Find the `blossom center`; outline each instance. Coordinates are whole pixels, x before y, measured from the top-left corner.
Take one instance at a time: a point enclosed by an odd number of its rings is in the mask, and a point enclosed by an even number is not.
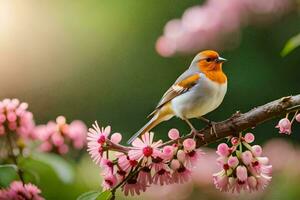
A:
[[[102,156],[103,150],[104,149],[100,146],[98,149],[98,154],[99,152]]]
[[[256,161],[252,163],[253,167],[258,166],[260,164],[258,163],[260,162]]]
[[[194,156],[196,153],[194,150],[190,152],[187,154],[191,157],[195,157]]]
[[[152,160],[153,163],[160,163],[164,160],[162,158],[158,157],[154,158]]]
[[[113,168],[114,165],[113,162],[109,161],[108,160],[107,165],[108,167]]]
[[[152,155],[153,151],[152,147],[148,146],[143,148],[143,152],[144,156],[148,157]]]
[[[152,170],[148,167],[143,167],[142,170],[144,172],[150,173],[151,171]]]
[[[106,140],[105,136],[103,135],[101,135],[98,140],[97,142],[100,144],[104,144]]]
[[[137,165],[137,161],[135,160],[129,160],[129,164],[133,167]]]
[[[158,171],[157,173],[158,175],[162,175],[167,171],[165,169],[162,169]]]
[[[224,170],[228,170],[229,169],[229,165],[228,164],[224,164],[223,167]]]
[[[125,176],[126,174],[126,172],[122,170],[118,170],[117,173],[121,176]]]
[[[111,186],[113,185],[113,182],[110,180],[105,180],[106,183]]]
[[[186,169],[183,165],[182,167],[180,167],[177,171],[180,173],[182,173],[186,171]]]
[[[136,184],[137,182],[137,180],[135,179],[130,179],[126,182],[129,184]]]

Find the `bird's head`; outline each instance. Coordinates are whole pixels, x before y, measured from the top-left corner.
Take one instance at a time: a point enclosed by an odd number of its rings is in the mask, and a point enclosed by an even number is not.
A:
[[[192,63],[192,65],[196,66],[201,71],[222,71],[222,64],[227,60],[223,58],[219,56],[219,55],[216,51],[210,50],[206,50],[197,54]]]

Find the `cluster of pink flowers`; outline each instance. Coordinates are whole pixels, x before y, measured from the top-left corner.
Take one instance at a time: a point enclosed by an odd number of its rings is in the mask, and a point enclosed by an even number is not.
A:
[[[0,200],[44,200],[44,198],[39,194],[41,193],[40,189],[36,186],[30,183],[26,184],[23,185],[23,183],[19,181],[15,181],[11,183],[9,188],[0,190]]]
[[[284,118],[281,119],[275,127],[279,129],[279,133],[284,134],[290,135],[292,132],[291,127],[292,129],[292,125],[295,120],[300,123],[300,114],[298,114],[298,111],[297,111],[291,121],[288,119],[288,115]]]
[[[35,125],[32,113],[27,110],[28,106],[28,104],[23,102],[22,103],[17,99],[5,99],[2,101],[0,101],[0,137],[11,132],[13,132],[17,133],[19,137],[26,138],[30,138]]]
[[[105,128],[100,128],[96,122],[88,133],[88,151],[96,164],[103,168],[103,185],[104,190],[111,189],[120,186],[126,195],[131,194],[131,195],[138,194],[142,191],[144,191],[152,184],[164,185],[174,183],[182,183],[188,181],[191,176],[191,170],[203,153],[202,151],[196,148],[196,142],[192,139],[186,139],[181,143],[179,140],[179,132],[175,129],[171,129],[168,134],[170,139],[174,141],[173,145],[163,145],[161,140],[153,142],[154,132],[147,133],[133,141],[132,147],[125,147],[118,144],[122,138],[121,134],[115,133],[109,137],[111,130],[109,126]],[[117,151],[116,155],[110,159],[109,150]]]
[[[210,48],[215,49],[226,49],[234,47],[239,43],[240,29],[250,24],[254,24],[262,22],[268,22],[276,19],[295,8],[294,6],[295,0],[270,0],[266,1],[254,0],[229,0],[225,1],[213,0],[208,0],[201,6],[195,6],[186,10],[181,19],[174,19],[168,22],[165,26],[163,36],[159,37],[156,44],[156,49],[159,54],[163,56],[168,57],[178,53],[190,53],[204,49]]]
[[[55,121],[50,121],[46,124],[37,126],[34,131],[34,135],[36,139],[41,141],[39,148],[41,151],[48,152],[53,152],[61,154],[65,154],[69,151],[70,143],[76,149],[81,149],[85,146],[86,142],[86,138],[87,128],[85,124],[79,120],[72,121],[69,125],[66,121],[66,118],[63,116],[58,116]]]
[[[235,137],[232,138],[231,141],[232,146],[230,147],[225,143],[218,144],[217,153],[220,156],[217,160],[218,164],[222,167],[221,171],[213,175],[215,186],[221,191],[227,191],[238,192],[238,193],[242,190],[254,191],[264,189],[268,185],[271,180],[272,165],[269,165],[269,159],[266,157],[262,157],[262,148],[258,145],[251,146],[250,143],[254,142],[254,135],[251,133],[247,133],[244,137],[240,136],[239,138]]]

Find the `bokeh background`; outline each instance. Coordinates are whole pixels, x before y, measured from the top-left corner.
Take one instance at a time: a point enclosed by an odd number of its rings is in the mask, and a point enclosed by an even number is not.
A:
[[[185,10],[191,6],[200,5],[203,1],[194,0],[188,1],[175,0],[171,1],[166,0],[140,1],[136,0],[124,1],[98,1],[92,0],[74,1],[0,0],[0,98],[18,98],[29,103],[30,109],[34,114],[37,123],[44,123],[60,115],[64,115],[69,119],[82,119],[89,127],[96,119],[102,125],[111,125],[114,132],[121,132],[126,140],[147,121],[146,117],[152,110],[162,95],[179,75],[187,68],[194,56],[194,53],[180,54],[167,58],[158,54],[155,48],[156,41],[163,32],[164,25],[173,18],[180,18]],[[218,121],[225,119],[238,110],[244,112],[254,107],[284,96],[299,93],[300,61],[300,48],[285,57],[281,57],[280,52],[288,39],[300,32],[300,16],[296,8],[268,23],[241,27],[238,45],[230,48],[220,48],[221,55],[229,60],[223,68],[229,78],[228,92],[222,106],[206,117]],[[48,167],[36,163],[31,166],[41,174],[39,185],[46,199],[75,199],[80,193],[99,188],[100,179],[99,170],[85,154],[80,161],[71,161],[77,176],[74,183],[63,184]],[[267,199],[297,199],[300,194],[298,189],[300,172],[288,170],[296,176],[279,171],[271,185],[263,196],[254,196],[242,195],[242,199],[260,198]],[[290,151],[284,151],[287,157],[298,148],[300,137],[300,125],[295,125],[291,136],[280,136],[274,127],[278,121],[274,120],[257,127],[254,131],[257,144],[263,144],[274,138],[283,139],[289,143],[284,143]],[[221,194],[213,189],[212,181],[204,186],[190,186],[181,199],[196,199],[201,195],[203,199],[219,199]],[[158,138],[166,139],[166,133],[170,128],[177,127],[182,133],[189,132],[186,124],[177,119],[172,120],[155,128]],[[195,120],[194,125],[200,128],[204,125]],[[298,162],[290,164],[299,165],[300,159],[292,158]],[[135,199],[154,198],[143,196]],[[226,195],[224,198],[237,198]],[[208,48],[204,46],[197,51]],[[213,191],[208,193],[202,191]]]

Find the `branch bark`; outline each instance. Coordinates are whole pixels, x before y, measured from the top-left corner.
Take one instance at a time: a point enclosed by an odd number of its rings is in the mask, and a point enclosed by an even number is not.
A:
[[[260,124],[273,118],[278,117],[284,114],[300,109],[300,94],[297,95],[284,97],[261,106],[255,108],[243,114],[238,111],[229,118],[221,122],[215,124],[216,135],[211,135],[211,128],[207,127],[199,131],[199,133],[204,135],[204,139],[197,138],[197,147],[199,147],[219,140],[232,135],[235,135],[250,128],[253,128]],[[194,137],[190,134],[185,137],[180,139],[182,140],[186,138]],[[168,142],[163,145],[170,143]]]

